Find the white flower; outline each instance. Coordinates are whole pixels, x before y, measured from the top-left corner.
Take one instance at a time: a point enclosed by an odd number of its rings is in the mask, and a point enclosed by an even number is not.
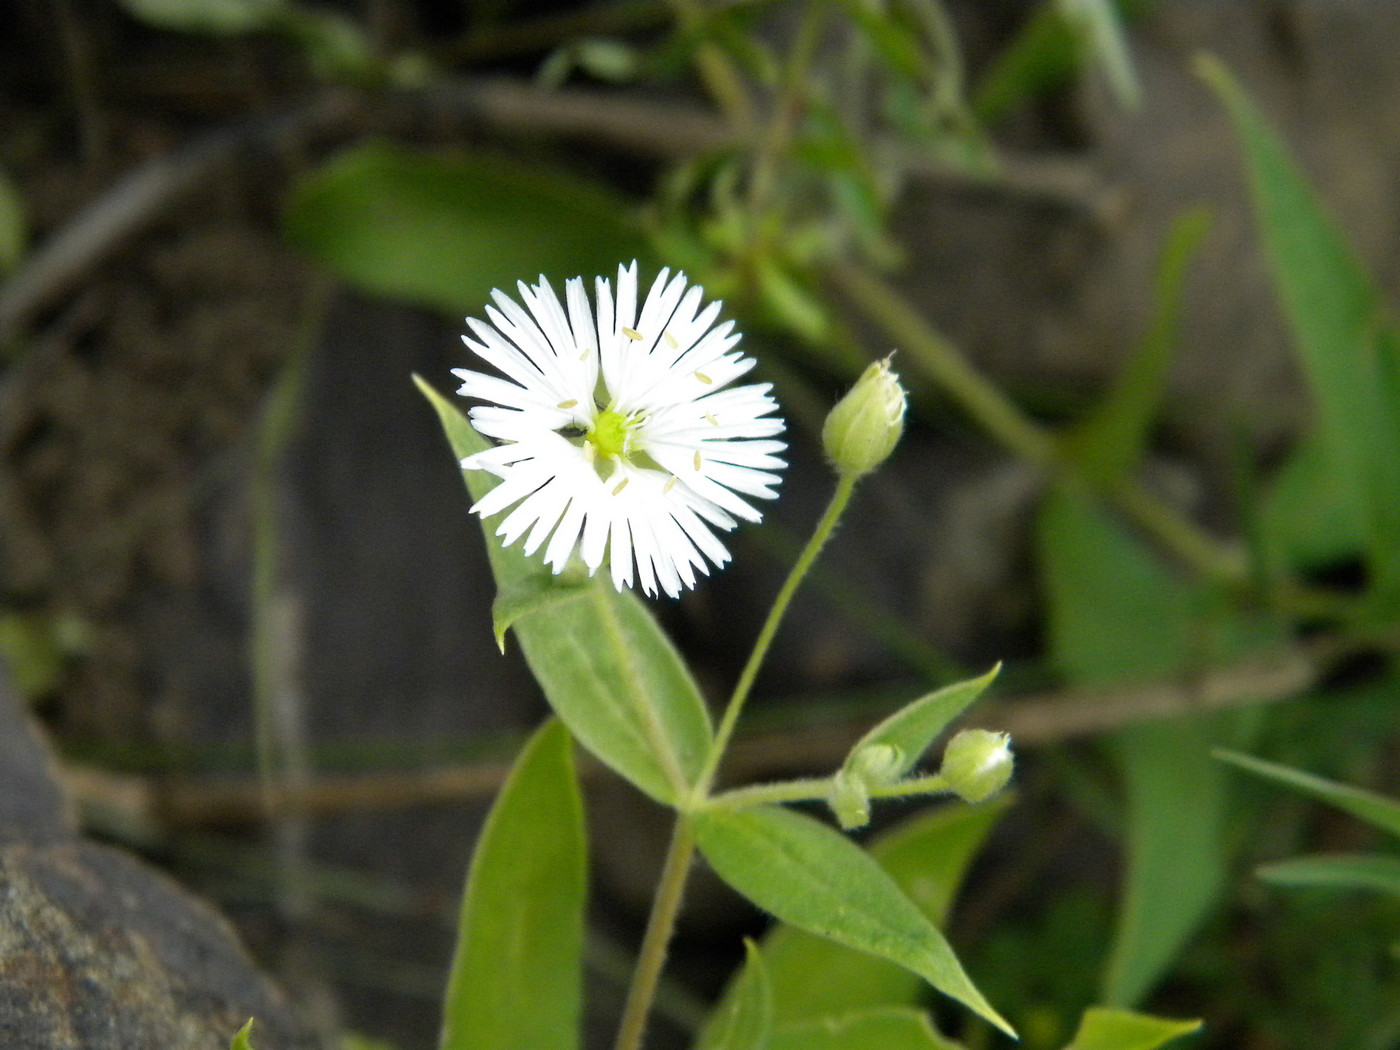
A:
[[[507,378],[457,368],[461,395],[489,402],[469,410],[475,429],[504,443],[462,460],[462,468],[487,470],[503,480],[471,509],[484,518],[514,506],[496,530],[507,547],[526,535],[523,551],[530,556],[545,544],[544,561],[560,573],[576,546],[591,575],[608,557],[615,587],[632,586],[634,569],[647,595],[660,589],[673,597],[696,582],[695,570],[724,564],[730,556],[713,531],[733,529],[737,517],[757,522],[762,515],[744,497],[773,498],[785,443],[770,439],[784,429],[768,384],[728,386],[756,363],[733,348],[740,342],[731,321],[715,327],[720,303],[701,308],[703,291],[663,269],[638,313],[636,262],[618,270],[616,299],[606,278],[596,279],[596,313],[579,277],[565,282],[566,309],[545,277],[534,287],[517,284],[522,306],[497,289],[486,312],[489,323],[468,318],[473,335],[463,341]]]

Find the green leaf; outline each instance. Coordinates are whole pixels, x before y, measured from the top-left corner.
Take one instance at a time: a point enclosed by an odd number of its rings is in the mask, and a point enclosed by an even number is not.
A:
[[[906,1007],[886,1007],[867,1011],[817,1018],[785,1026],[776,1032],[769,1044],[769,1050],[961,1050],[960,1044],[947,1039],[937,1032],[924,1012]]]
[[[1224,845],[1229,787],[1217,764],[1210,761],[1210,748],[1220,737],[1222,720],[1185,719],[1143,726],[1118,734],[1114,748],[1125,789],[1129,822],[1127,836],[1128,866],[1115,940],[1103,984],[1105,1000],[1122,1006],[1140,1001],[1169,968],[1219,897],[1226,878]]]
[[[1055,661],[1071,681],[1091,686],[1179,671],[1204,657],[1230,653],[1254,643],[1255,626],[1215,603],[1212,594],[1172,574],[1160,559],[1075,489],[1062,488],[1050,495],[1041,511],[1038,542],[1049,611],[1051,647]],[[1230,722],[1219,717],[1154,723],[1118,733],[1110,744],[1124,783],[1128,813],[1126,886],[1104,990],[1107,1001],[1125,1006],[1141,998],[1169,966],[1217,898],[1224,881],[1223,833],[1229,786],[1208,754]],[[1215,652],[1197,653],[1202,638],[1213,638]]]
[[[697,1050],[768,1050],[772,1023],[773,1004],[769,980],[761,951],[753,942],[745,939],[746,964],[741,971],[732,995],[727,996],[716,1010],[696,1045]]]
[[[764,938],[763,947],[775,999],[775,1015],[779,1022],[806,1020],[890,1005],[914,1005],[924,998],[924,982],[902,966],[789,925],[778,925]],[[931,923],[941,927],[971,861],[1011,801],[1005,796],[981,806],[948,805],[927,809],[874,838],[869,852]]]
[[[578,1050],[582,1004],[582,953],[587,884],[587,856],[584,817],[567,730],[551,719],[528,741],[491,810],[473,854],[458,929],[458,938],[444,1003],[441,1050]]]
[[[1366,543],[1354,505],[1344,495],[1332,466],[1329,452],[1316,435],[1308,435],[1292,452],[1272,478],[1259,509],[1260,534],[1268,554],[1287,566],[1302,569],[1315,569],[1359,556]]]
[[[562,596],[536,607],[512,622],[528,664],[552,706],[581,743],[606,764],[660,802],[675,805],[697,780],[713,735],[708,708],[675,649],[635,595],[617,592],[601,577],[579,587],[575,596]],[[548,585],[524,582],[549,573],[540,563],[527,558],[516,548],[504,549],[488,525],[483,531],[499,592],[507,596]],[[415,379],[441,419],[454,453],[460,458],[489,447],[456,407],[421,380]],[[499,482],[486,471],[466,471],[463,477],[473,497],[478,500]]]
[[[1124,35],[1121,16],[1111,0],[1059,0],[1060,12],[1085,53],[1093,58],[1103,72],[1110,88],[1121,105],[1130,108],[1137,108],[1141,102],[1141,91]]]
[[[1288,887],[1376,890],[1400,897],[1400,858],[1376,855],[1333,854],[1299,857],[1262,866],[1256,870],[1258,875],[1266,883]]]
[[[253,1050],[250,1040],[254,1019],[250,1018],[239,1030],[232,1039],[230,1046],[230,1050]]]
[[[587,578],[567,578],[549,573],[537,574],[519,580],[499,592],[492,606],[493,629],[500,652],[505,653],[505,636],[508,629],[521,618],[562,601],[580,597],[592,587]]]
[[[1085,1013],[1075,1037],[1065,1050],[1153,1050],[1180,1036],[1198,1031],[1202,1027],[1199,1020],[1180,1021],[1160,1018],[1119,1009],[1101,1008],[1089,1008]]]
[[[356,146],[305,178],[293,191],[285,229],[292,242],[315,255],[337,275],[370,291],[461,314],[479,315],[494,288],[510,291],[518,281],[543,273],[559,278],[611,274],[619,263],[644,254],[644,244],[626,203],[598,185],[563,173],[497,156],[442,157],[380,143]]]
[[[1202,59],[1199,69],[1228,109],[1243,147],[1256,209],[1277,288],[1294,335],[1302,367],[1317,407],[1320,431],[1340,487],[1362,524],[1375,588],[1394,600],[1400,593],[1400,435],[1400,377],[1397,373],[1396,348],[1381,296],[1359,266],[1288,153],[1285,144],[1223,66],[1213,59]]]
[[[1216,757],[1263,778],[1279,783],[1338,808],[1394,836],[1400,836],[1400,802],[1373,792],[1328,780],[1305,772],[1236,752],[1217,749]]]
[[[1177,342],[1182,291],[1189,263],[1209,230],[1210,216],[1206,210],[1196,207],[1174,220],[1163,247],[1155,283],[1153,320],[1105,399],[1067,438],[1073,455],[1097,481],[1114,482],[1140,463],[1157,416]]]
[[[977,991],[940,932],[877,863],[843,835],[803,814],[773,806],[759,806],[738,811],[708,810],[696,814],[695,825],[698,846],[715,871],[737,891],[784,922],[900,964],[1013,1036],[1013,1030]]]
[[[843,767],[851,770],[859,754],[867,748],[879,746],[893,748],[898,761],[888,770],[892,780],[909,772],[940,733],[989,687],[1002,668],[1000,663],[981,676],[946,686],[914,701],[885,719],[864,735],[850,751]]]
[[[156,28],[221,35],[237,35],[266,27],[286,5],[284,0],[120,0],[121,5],[134,17]]]

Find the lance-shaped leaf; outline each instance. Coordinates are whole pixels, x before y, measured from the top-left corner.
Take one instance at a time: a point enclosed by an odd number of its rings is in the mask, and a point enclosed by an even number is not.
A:
[[[645,256],[646,247],[629,204],[602,185],[556,167],[481,154],[443,155],[372,141],[351,148],[302,178],[291,192],[285,223],[287,239],[315,256],[340,277],[370,291],[432,307],[456,316],[481,310],[494,288],[512,289],[516,280],[544,273],[568,277],[609,272],[619,261]],[[190,0],[158,0],[165,6],[190,6]]]
[[[739,893],[786,923],[903,965],[945,994],[961,1002],[1011,1035],[1013,1031],[975,988],[943,936],[876,861],[840,833],[806,815],[773,806],[758,806],[738,811],[708,810],[695,815],[698,846],[715,871]]]
[[[1334,854],[1299,857],[1262,866],[1256,872],[1263,881],[1277,886],[1352,890],[1357,889],[1376,890],[1400,897],[1400,858],[1374,855]]]
[[[797,1023],[780,1028],[770,1041],[768,1050],[962,1050],[961,1045],[944,1037],[933,1028],[927,1016],[921,1011],[905,1007],[887,1007],[841,1015],[830,1016]]]
[[[712,737],[709,711],[675,649],[639,600],[631,593],[618,593],[601,578],[582,584],[561,581],[514,548],[504,548],[487,524],[486,545],[503,607],[497,609],[497,623],[507,613],[531,669],[554,709],[578,740],[601,760],[658,801],[671,805],[684,796],[698,777]],[[454,453],[460,458],[489,447],[457,408],[420,379],[416,382],[439,414]],[[463,471],[471,495],[478,500],[499,482],[485,471]]]
[[[1075,1037],[1066,1050],[1153,1050],[1178,1037],[1199,1030],[1202,1023],[1198,1020],[1171,1020],[1119,1009],[1103,1008],[1089,1008],[1085,1013]]]
[[[1294,335],[1300,362],[1317,408],[1317,423],[1340,492],[1347,500],[1366,537],[1373,588],[1395,601],[1400,601],[1400,457],[1394,453],[1400,438],[1400,355],[1384,299],[1350,251],[1333,220],[1325,212],[1279,135],[1221,63],[1207,58],[1200,61],[1200,72],[1224,102],[1239,138],[1275,284]]]
[[[531,738],[508,777],[482,831],[472,859],[459,922],[457,943],[445,998],[441,1050],[578,1050],[582,1000],[582,950],[587,885],[585,825],[568,732],[558,721],[550,720]]]
[[[746,963],[735,986],[734,993],[721,1002],[696,1045],[697,1050],[768,1050],[772,1025],[773,1007],[771,988],[761,950],[753,942],[746,939]]]
[[[983,693],[999,673],[1001,667],[999,663],[984,675],[944,687],[914,701],[882,721],[864,735],[850,751],[844,765],[847,770],[857,769],[859,757],[870,749],[887,747],[892,749],[893,761],[885,771],[892,781],[908,773],[938,735],[974,701]]]
[[[917,1004],[925,997],[924,984],[918,976],[894,963],[788,925],[779,925],[764,938],[763,950],[773,990],[775,1023],[861,1013],[880,1006]],[[996,822],[1011,803],[1005,796],[980,806],[950,805],[927,809],[877,836],[869,845],[869,852],[935,926],[942,927],[954,896],[972,860]]]
[[[1237,752],[1221,749],[1214,751],[1216,757],[1249,772],[1330,804],[1394,836],[1400,836],[1400,803],[1383,795],[1332,781],[1286,766],[1270,762]]]

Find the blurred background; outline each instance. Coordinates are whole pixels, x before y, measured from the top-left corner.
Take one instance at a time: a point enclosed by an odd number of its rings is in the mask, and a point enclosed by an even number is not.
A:
[[[912,392],[910,425],[894,459],[868,483],[786,622],[730,767],[734,779],[829,771],[869,720],[924,690],[1006,660],[995,696],[970,722],[1012,730],[1020,754],[1015,798],[992,815],[947,927],[968,971],[1035,1049],[1063,1046],[1086,1005],[1112,1003],[1207,1021],[1202,1048],[1400,1047],[1400,878],[1380,892],[1276,885],[1254,869],[1302,853],[1385,852],[1367,825],[1233,770],[1210,753],[1227,746],[1381,793],[1400,793],[1400,340],[1392,314],[1400,262],[1400,6],[1386,0],[596,0],[18,0],[0,42],[0,657],[15,688],[49,734],[87,834],[136,850],[218,905],[324,1038],[405,1048],[433,1045],[458,898],[474,832],[517,747],[547,709],[516,651],[499,656],[488,625],[493,586],[458,470],[412,374],[451,392],[463,319],[516,281],[678,267],[727,305],[790,421],[790,468],[766,521],[730,537],[733,565],[679,600],[652,604],[714,698],[728,690],[783,573],[830,493],[817,437],[824,414],[863,366],[891,351]],[[667,830],[665,814],[599,769],[585,767],[595,856],[589,1018],[601,1041],[614,1023]],[[683,1046],[762,918],[700,874],[682,930],[655,1044]],[[946,1031],[991,1046],[989,1031],[950,1011]]]

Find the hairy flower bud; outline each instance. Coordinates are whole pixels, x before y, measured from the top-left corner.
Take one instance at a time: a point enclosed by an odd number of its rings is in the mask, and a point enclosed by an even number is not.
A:
[[[951,790],[967,802],[976,803],[990,798],[1002,789],[1010,779],[1014,763],[1007,734],[978,729],[960,731],[947,745],[940,773]]]
[[[870,821],[870,802],[868,786],[860,777],[841,769],[832,779],[828,802],[843,829],[852,830],[863,826]]]
[[[822,435],[825,452],[832,463],[842,474],[860,476],[869,473],[888,457],[902,434],[905,408],[905,394],[896,374],[889,370],[889,358],[870,365],[847,394],[830,412],[825,422]]]

